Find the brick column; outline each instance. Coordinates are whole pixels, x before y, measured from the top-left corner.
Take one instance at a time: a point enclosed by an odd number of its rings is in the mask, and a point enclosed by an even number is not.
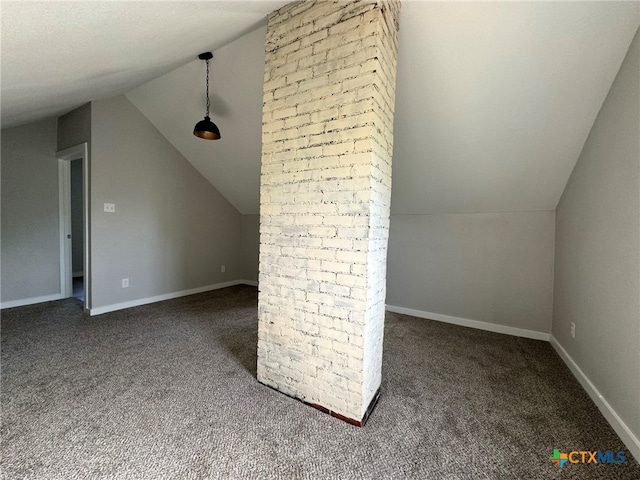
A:
[[[268,24],[264,90],[260,216],[259,334],[257,375],[259,381],[352,423],[363,425],[378,398],[380,388],[386,287],[386,259],[389,219],[399,1],[356,1],[346,2],[313,1],[292,3],[270,15]]]

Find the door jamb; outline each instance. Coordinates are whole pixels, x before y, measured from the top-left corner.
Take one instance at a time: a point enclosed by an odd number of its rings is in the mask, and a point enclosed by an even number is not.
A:
[[[55,153],[58,162],[60,233],[60,282],[62,295],[66,298],[72,296],[71,240],[67,236],[71,234],[71,222],[70,205],[71,201],[70,180],[70,163],[73,159],[82,161],[83,173],[83,265],[84,287],[85,291],[84,310],[88,312],[91,308],[91,296],[90,229],[90,180],[88,149],[88,143],[85,142]]]

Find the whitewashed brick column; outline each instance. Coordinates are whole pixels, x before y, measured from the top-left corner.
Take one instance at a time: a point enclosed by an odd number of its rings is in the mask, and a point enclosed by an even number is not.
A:
[[[267,34],[264,90],[260,216],[259,328],[257,377],[260,382],[358,425],[364,424],[380,393],[386,281],[386,259],[390,206],[393,129],[399,2],[378,0],[345,2],[313,1],[292,3],[270,15]]]

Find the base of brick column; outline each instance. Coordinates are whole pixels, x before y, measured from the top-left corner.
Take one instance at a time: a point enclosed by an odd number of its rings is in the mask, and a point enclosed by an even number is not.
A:
[[[381,394],[381,390],[379,387],[374,395],[361,420],[356,420],[332,411],[321,405],[308,402],[296,397],[294,397],[283,392],[272,386],[259,381],[259,383],[268,387],[295,400],[297,400],[316,409],[352,425],[360,427],[364,427],[367,421],[371,415],[377,404]]]

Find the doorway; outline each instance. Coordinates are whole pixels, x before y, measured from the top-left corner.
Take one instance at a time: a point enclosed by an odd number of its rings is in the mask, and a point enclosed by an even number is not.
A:
[[[70,209],[71,231],[71,248],[72,296],[84,302],[84,266],[83,243],[84,220],[83,219],[83,192],[84,188],[83,175],[83,163],[81,159],[70,160]]]
[[[85,311],[91,309],[89,227],[89,191],[88,152],[87,142],[56,153],[59,162],[60,220],[60,276],[61,290],[64,298],[74,297],[82,302]]]

